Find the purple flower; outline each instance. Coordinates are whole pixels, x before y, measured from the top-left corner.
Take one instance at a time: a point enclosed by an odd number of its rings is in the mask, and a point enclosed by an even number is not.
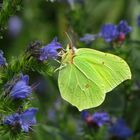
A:
[[[4,124],[5,124],[13,126],[17,125],[17,124],[20,120],[20,115],[18,113],[14,113],[16,114],[13,114],[4,118]]]
[[[38,110],[39,109],[34,108],[30,108],[28,109],[22,113],[20,117],[21,119],[20,123],[21,127],[24,132],[28,132],[29,131],[29,127],[36,124],[36,122],[35,115]]]
[[[48,110],[48,115],[47,115],[49,120],[53,121],[57,120],[56,119],[57,114],[55,109],[53,108]]]
[[[2,66],[6,64],[6,60],[3,56],[3,52],[4,51],[0,50],[0,66]]]
[[[128,127],[123,119],[118,119],[109,129],[109,133],[113,136],[124,139],[130,138],[128,137],[132,136],[132,130]]]
[[[81,112],[81,115],[84,120],[86,120],[87,117],[90,116],[89,112],[85,110]]]
[[[110,42],[116,39],[117,38],[119,33],[117,29],[117,26],[113,24],[107,24],[103,25],[100,32],[100,36],[107,42]]]
[[[121,20],[119,24],[117,26],[113,24],[107,24],[103,25],[100,32],[100,36],[107,42],[109,42],[116,41],[122,43],[125,39],[126,34],[127,34],[132,31],[132,29],[125,20]]]
[[[31,94],[32,90],[32,88],[28,85],[29,83],[29,76],[28,75],[24,75],[24,76],[21,74],[20,78],[15,84],[12,88],[10,92],[10,96],[14,99],[23,99],[27,97]]]
[[[29,129],[31,126],[36,124],[36,121],[35,116],[38,110],[39,109],[34,108],[30,108],[21,113],[16,113],[9,116],[6,116],[4,119],[4,124],[12,126],[17,128],[21,127],[19,128],[21,129],[25,132],[29,132]]]
[[[82,111],[82,118],[85,120],[87,124],[91,126],[100,127],[104,125],[104,124],[108,124],[110,122],[110,118],[108,114],[104,112],[96,112],[92,115],[90,114],[86,111]]]
[[[95,122],[97,126],[101,127],[101,126],[110,122],[110,118],[108,114],[105,112],[98,112],[94,113],[92,117],[93,117],[94,124]]]
[[[84,43],[89,44],[97,38],[97,35],[89,34],[85,34],[84,36],[80,38],[81,43],[82,42],[86,42]]]
[[[137,18],[137,24],[140,28],[140,14]]]
[[[17,16],[14,16],[10,17],[10,18],[8,22],[8,29],[10,34],[14,36],[17,36],[20,32],[22,27],[22,23],[21,19]]]
[[[40,55],[38,59],[41,61],[44,61],[50,58],[51,59],[56,59],[58,55],[58,54],[57,50],[62,48],[61,44],[58,42],[57,43],[57,38],[54,38],[52,42],[44,47],[40,49]]]
[[[132,31],[132,29],[129,25],[128,27],[128,23],[124,20],[121,20],[117,26],[117,31],[118,29],[119,33],[124,33],[125,35]]]
[[[117,25],[117,29],[119,33],[119,34],[116,41],[122,43],[125,39],[127,34],[132,31],[132,29],[129,25],[128,27],[128,23],[124,20],[121,20],[119,24]]]
[[[89,127],[94,127],[95,125],[93,121],[92,115],[87,111],[85,110],[81,112],[81,115],[82,117]]]

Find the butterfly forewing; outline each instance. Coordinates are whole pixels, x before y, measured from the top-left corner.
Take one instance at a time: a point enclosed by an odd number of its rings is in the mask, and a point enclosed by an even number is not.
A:
[[[105,87],[105,92],[109,92],[110,91],[122,82],[128,79],[131,79],[131,74],[130,69],[128,65],[123,59],[119,57],[108,53],[104,53],[91,49],[78,49],[77,51],[77,55],[76,59],[79,59],[85,62],[92,70],[97,72],[95,73],[94,71],[93,73],[94,76],[97,75],[96,73],[98,73],[98,76],[102,79],[100,82],[103,83],[104,89]]]

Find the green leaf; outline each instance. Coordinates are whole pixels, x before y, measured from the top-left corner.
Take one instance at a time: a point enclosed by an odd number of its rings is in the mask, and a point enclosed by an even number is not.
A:
[[[86,109],[99,106],[103,101],[104,101],[106,93],[110,91],[124,81],[128,79],[131,79],[131,72],[129,67],[125,61],[121,58],[117,56],[107,53],[105,53],[91,49],[83,48],[79,49],[77,49],[73,55],[71,50],[69,50],[62,58],[62,66],[61,64],[62,69],[60,69],[59,73],[58,82],[61,95],[65,100],[69,102],[73,105],[77,107],[80,111]]]

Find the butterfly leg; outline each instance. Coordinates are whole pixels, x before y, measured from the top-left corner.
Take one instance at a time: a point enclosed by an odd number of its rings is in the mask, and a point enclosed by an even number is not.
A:
[[[64,64],[62,65],[58,68],[53,71],[55,72],[64,68],[64,66],[65,68],[67,64]]]

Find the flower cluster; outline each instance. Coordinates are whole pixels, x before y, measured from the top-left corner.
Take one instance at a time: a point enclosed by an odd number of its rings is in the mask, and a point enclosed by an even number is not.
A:
[[[87,44],[91,43],[93,41],[98,38],[102,38],[106,41],[104,42],[110,42],[114,41],[120,43],[122,43],[125,39],[127,34],[132,31],[132,29],[125,20],[121,20],[118,25],[112,24],[111,23],[103,25],[101,28],[100,32],[99,33],[95,35],[91,34],[85,34],[85,36],[81,38],[80,37],[80,41],[85,42]]]
[[[30,76],[21,74],[19,79],[13,86],[11,90],[9,95],[14,99],[24,99],[28,97],[31,93],[32,92],[32,88],[28,85],[29,83],[29,77]]]
[[[5,117],[4,120],[3,124],[6,125],[11,126],[9,127],[13,129],[11,130],[21,130],[21,128],[24,132],[28,132],[30,127],[35,124],[36,124],[36,122],[35,115],[38,109],[34,108],[30,108],[28,109],[23,112],[24,111],[17,112],[11,115]],[[29,86],[29,76],[27,75],[20,74],[19,78],[18,76],[14,78],[11,80],[10,84],[7,84],[6,89],[7,87],[10,91],[9,90],[9,94],[8,98],[9,97],[14,100],[12,101],[14,102],[19,99],[22,100],[26,98],[31,94],[32,90],[31,86]]]
[[[22,27],[22,23],[21,19],[17,16],[11,16],[8,22],[8,30],[11,36],[15,37],[18,36],[21,31]]]
[[[117,119],[109,128],[109,132],[113,138],[114,137],[115,137],[126,140],[127,139],[132,136],[132,130],[127,126],[125,121],[121,118]]]
[[[37,124],[36,123],[35,115],[38,110],[39,109],[34,108],[30,108],[21,113],[15,113],[11,115],[5,117],[4,120],[4,124],[7,125],[8,125],[16,129],[17,131],[17,129],[21,129],[25,132],[28,132],[30,127],[33,125]]]
[[[8,115],[4,115],[3,120],[3,125],[8,126],[9,126],[10,130],[14,131],[15,132],[21,132],[21,130],[24,132],[29,132],[29,131],[31,127],[32,126],[36,124],[35,114],[36,115],[38,109],[32,107],[25,110],[25,111],[19,107],[26,108],[27,108],[27,106],[25,107],[26,101],[30,102],[30,100],[26,100],[25,102],[25,99],[29,99],[28,97],[30,96],[32,92],[32,88],[29,84],[29,76],[27,75],[23,75],[21,72],[19,76],[18,74],[15,76],[5,84],[4,82],[3,94],[3,98],[9,101],[10,101],[10,105],[14,105],[14,107],[10,106],[12,107],[12,113],[9,113],[7,112]],[[28,57],[27,57],[29,60],[29,56],[32,56],[38,60],[40,60],[38,62],[42,61],[43,62],[49,59],[55,59],[58,57],[58,53],[57,51],[63,47],[61,45],[58,41],[57,43],[57,38],[54,38],[52,42],[45,46],[41,48],[40,49],[41,44],[40,42],[36,42],[32,45],[30,45],[26,52]],[[6,60],[3,55],[3,53],[4,52],[0,51],[0,66],[2,66],[6,64]]]
[[[57,43],[57,38],[54,38],[51,43],[47,45],[40,49],[40,56],[37,58],[41,61],[44,61],[50,58],[51,59],[56,59],[58,55],[58,54],[57,50],[62,48],[61,44],[58,42]]]
[[[96,112],[91,115],[90,113],[86,111],[82,111],[82,118],[84,119],[88,126],[89,126],[96,129],[97,127],[99,128],[106,124],[109,124],[107,125],[108,127],[108,132],[111,137],[115,137],[115,138],[127,140],[126,139],[132,136],[132,131],[126,124],[124,120],[125,119],[120,118],[114,121],[113,118],[112,120],[110,116],[109,118],[109,115],[105,112]]]
[[[100,32],[100,36],[107,42],[111,42],[111,41],[116,39],[118,35],[118,31],[116,25],[112,24],[107,24],[103,25]]]
[[[84,119],[89,126],[91,126],[95,127],[93,126],[97,127],[95,126],[100,127],[104,125],[104,124],[108,124],[110,122],[110,118],[108,114],[105,112],[96,112],[93,114],[92,115],[87,112],[88,111],[83,111],[82,114],[83,119]]]
[[[17,112],[17,107],[19,109],[19,107],[23,105],[23,102],[17,102],[17,100],[19,101],[23,101],[30,96],[32,92],[32,88],[29,84],[29,76],[27,75],[23,75],[22,73],[19,75],[14,76],[10,81],[8,81],[4,86],[4,98],[10,99],[10,102],[11,100],[13,104],[17,104],[18,105],[14,108],[13,107],[12,109],[14,113],[9,115],[7,111],[8,116],[4,116],[3,125],[9,126],[10,129],[15,131],[22,130],[23,132],[27,132],[30,130],[31,126],[36,124],[36,121],[35,116],[38,109],[34,108],[29,108],[24,111],[22,110],[18,111]],[[43,61],[50,59],[56,59],[58,55],[58,53],[57,51],[62,48],[60,43],[58,41],[57,43],[57,38],[54,38],[52,42],[42,48],[40,48],[41,44],[40,42],[37,42],[29,47],[26,52],[27,53],[28,51],[30,55],[37,58],[38,60]],[[0,51],[0,66],[4,66],[6,64],[6,60],[3,55],[3,53],[4,52]],[[14,109],[15,109],[15,111],[13,110]],[[28,101],[30,101],[29,99]]]
[[[57,37],[56,37],[51,41],[52,42],[48,44],[41,48],[40,49],[41,43],[39,42],[38,41],[30,45],[27,51],[33,56],[37,58],[36,59],[43,62],[49,59],[57,59],[58,55],[58,49],[59,51],[62,47],[61,44],[57,41]]]
[[[128,27],[128,23],[126,21],[122,20],[118,25],[111,24],[107,24],[103,25],[100,32],[100,36],[107,42],[117,41],[119,42],[123,42],[125,40],[125,36],[130,32],[131,32],[132,29],[129,25]]]
[[[105,112],[95,112],[93,115],[93,120],[97,125],[97,126],[101,127],[102,125],[107,124],[110,122],[110,118],[108,114]]]

